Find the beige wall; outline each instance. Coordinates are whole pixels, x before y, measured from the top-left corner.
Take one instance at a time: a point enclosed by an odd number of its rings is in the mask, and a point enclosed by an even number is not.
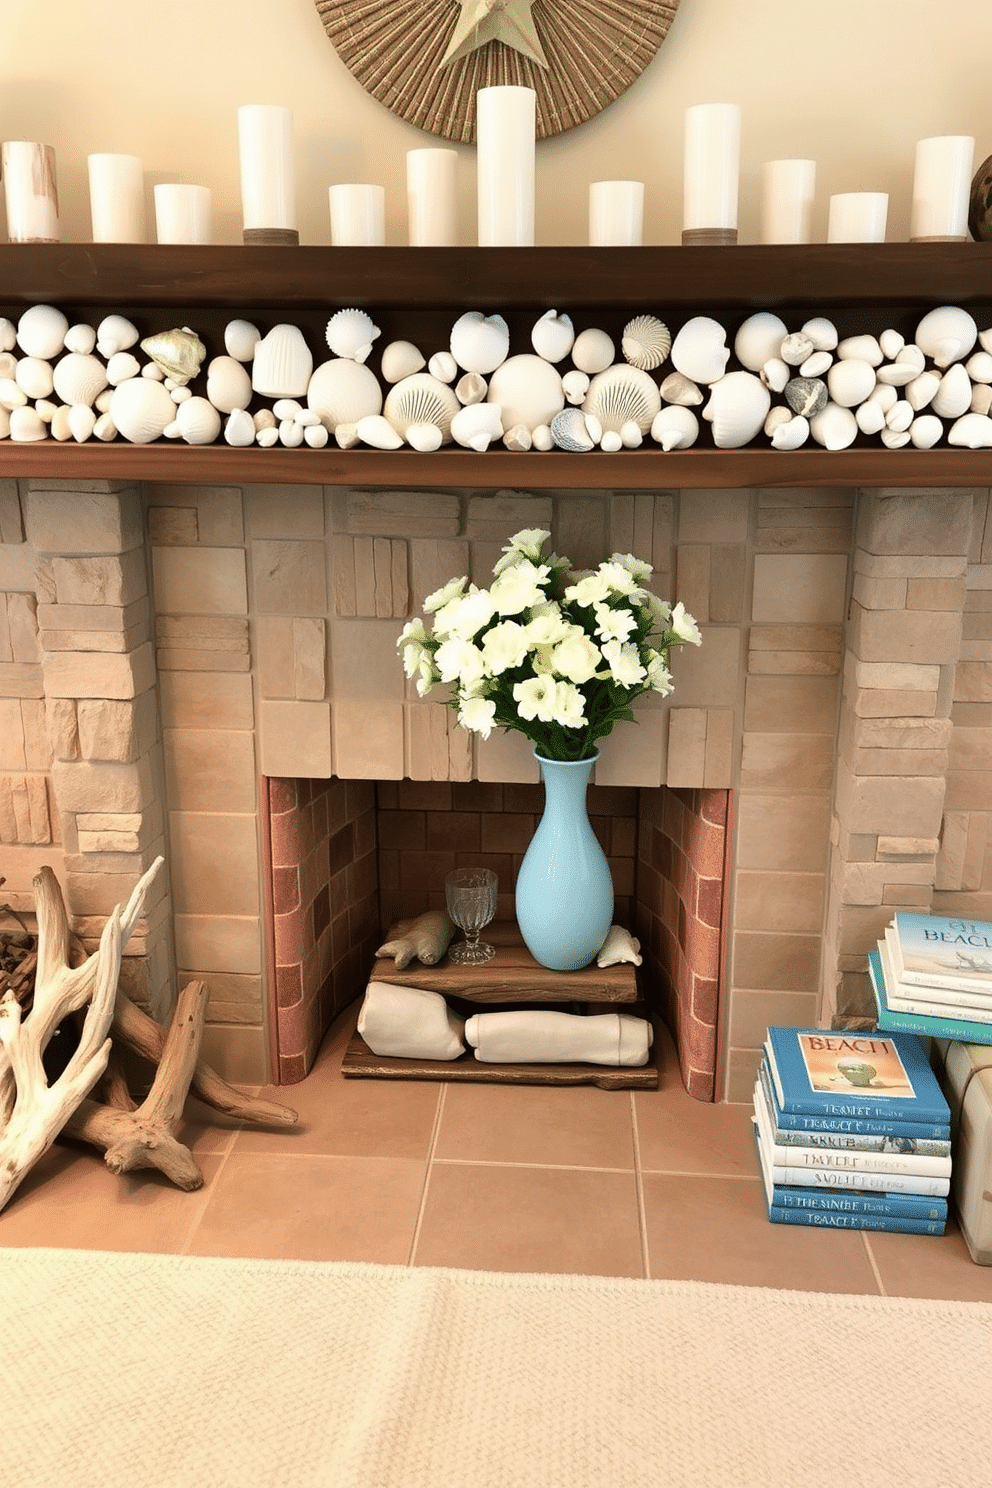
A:
[[[889,239],[907,238],[915,141],[933,134],[967,133],[976,136],[976,162],[992,152],[988,59],[992,51],[992,7],[987,0],[947,0],[936,12],[928,0],[839,0],[803,9],[790,0],[683,0],[660,52],[631,89],[596,119],[538,146],[537,238],[544,244],[585,242],[587,183],[605,177],[636,177],[647,182],[645,242],[676,243],[681,226],[681,158],[684,109],[695,102],[734,101],[742,105],[741,241],[756,241],[761,162],[783,156],[808,156],[819,162],[815,236],[824,238],[828,195],[848,189],[890,192]],[[235,109],[244,102],[292,105],[296,121],[301,242],[329,243],[327,188],[332,181],[374,179],[387,186],[387,241],[406,242],[404,151],[437,141],[399,120],[362,90],[328,42],[312,0],[173,0],[168,6],[133,0],[5,0],[0,8],[0,139],[40,138],[56,146],[64,241],[86,241],[90,235],[85,156],[98,150],[134,153],[143,157],[150,206],[153,182],[181,179],[209,184],[214,193],[216,242],[241,241]],[[475,241],[474,150],[460,147],[459,186],[463,243]],[[551,0],[535,0],[538,16]]]

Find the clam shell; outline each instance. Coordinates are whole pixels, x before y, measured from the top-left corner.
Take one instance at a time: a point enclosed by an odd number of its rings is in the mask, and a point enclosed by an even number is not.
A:
[[[917,326],[915,341],[923,353],[932,359],[938,368],[946,368],[956,361],[961,361],[968,357],[974,347],[978,332],[977,324],[969,312],[960,307],[944,305],[936,308],[924,316]]]
[[[937,444],[943,435],[943,422],[934,414],[924,414],[916,417],[910,426],[909,431],[911,442],[915,448],[928,449]]]
[[[799,448],[806,443],[810,436],[810,428],[809,421],[801,415],[796,415],[790,419],[777,425],[772,432],[770,437],[773,448],[784,450],[793,450]]]
[[[207,366],[206,396],[216,409],[228,415],[235,410],[246,410],[251,402],[252,392],[251,378],[245,366],[240,360],[228,355],[214,357]]]
[[[251,445],[255,442],[256,430],[252,416],[245,408],[236,408],[229,413],[224,425],[224,438],[226,443],[233,447],[246,447]]]
[[[96,413],[91,406],[84,404],[74,404],[70,407],[68,423],[73,439],[80,443],[85,442],[92,436],[96,421]]]
[[[550,424],[554,416],[563,408],[565,400],[561,376],[554,366],[535,354],[524,353],[509,358],[495,369],[489,381],[487,401],[501,406],[504,429],[523,423],[531,432],[539,424]]]
[[[699,430],[698,418],[689,407],[681,404],[671,403],[661,408],[652,421],[650,432],[652,439],[666,451],[689,448],[697,441]]]
[[[87,323],[77,323],[70,326],[65,334],[64,341],[65,349],[70,352],[85,354],[93,353],[96,343],[96,330]]]
[[[36,442],[46,438],[48,433],[47,426],[35,408],[29,404],[24,404],[11,410],[9,414],[9,437],[13,442],[22,443]]]
[[[834,363],[827,375],[827,385],[830,397],[835,403],[848,408],[857,406],[869,397],[876,385],[876,370],[869,362],[856,358],[845,358]]]
[[[673,372],[666,377],[660,387],[660,395],[665,402],[684,406],[702,405],[704,399],[703,393],[693,381],[680,372]]]
[[[426,373],[421,372],[401,380],[392,387],[386,396],[382,411],[384,416],[403,438],[407,438],[412,427],[429,425],[437,428],[441,434],[437,444],[450,442],[452,417],[459,411],[460,405],[454,391],[446,384]],[[422,442],[414,447],[424,448]]]
[[[933,413],[945,418],[955,419],[966,413],[970,407],[972,392],[971,381],[963,364],[959,361],[951,364],[941,377],[940,384],[930,404]]]
[[[16,342],[26,356],[53,360],[63,350],[65,334],[69,327],[68,319],[59,309],[46,304],[32,306],[22,314],[17,322]]]
[[[983,414],[989,414],[992,410],[992,385],[986,384],[976,384],[973,391],[970,411]]]
[[[382,393],[378,379],[368,366],[345,359],[336,358],[323,363],[314,370],[306,390],[307,406],[319,415],[321,423],[332,433],[341,424],[357,424],[360,419],[380,413],[382,408]]]
[[[107,362],[107,379],[110,386],[115,386],[121,382],[140,375],[141,365],[136,357],[129,351],[120,351],[113,354]]]
[[[730,354],[724,328],[714,319],[704,316],[696,316],[687,321],[676,335],[671,350],[671,358],[676,370],[697,383],[711,384],[724,375]]]
[[[272,447],[279,442],[279,429],[277,425],[267,426],[257,431],[256,436],[256,443],[263,448],[268,448]],[[352,443],[357,443],[357,433]]]
[[[13,378],[0,379],[0,406],[6,407],[10,411],[17,407],[25,405],[28,401],[28,396],[18,385]]]
[[[533,448],[538,451],[545,452],[554,448],[549,425],[545,423],[536,426],[529,431]]]
[[[782,392],[787,385],[793,373],[793,369],[780,357],[773,357],[763,364],[759,374],[763,382],[774,392]]]
[[[834,351],[838,344],[838,332],[833,322],[826,317],[819,316],[812,318],[805,322],[801,329],[811,342],[816,351]]]
[[[912,365],[917,373],[921,373],[926,365],[925,353],[914,343],[906,343],[902,348],[895,359],[897,363]]]
[[[402,445],[403,439],[391,423],[381,414],[367,415],[356,422],[356,430],[360,441],[373,447],[384,450],[399,449]]]
[[[361,363],[366,361],[372,350],[373,343],[381,332],[366,312],[355,308],[347,308],[336,312],[327,323],[325,334],[327,345],[335,356],[351,359]]]
[[[823,377],[833,364],[834,359],[831,353],[826,351],[814,351],[799,367],[799,375],[805,377]]]
[[[111,314],[100,321],[96,333],[96,345],[100,355],[108,359],[117,352],[131,349],[139,340],[139,332],[130,320],[119,314]]]
[[[582,412],[596,416],[604,432],[619,433],[628,420],[634,420],[643,435],[648,432],[661,406],[661,397],[658,387],[647,372],[630,365],[617,363],[592,378],[588,392],[582,406]]]
[[[898,390],[890,384],[877,383],[868,401],[877,402],[886,414],[890,411],[899,398]]]
[[[562,385],[568,403],[574,405],[580,405],[585,397],[589,386],[590,378],[587,373],[573,368],[562,375]]]
[[[15,374],[15,381],[29,399],[34,400],[47,398],[54,388],[52,364],[47,360],[39,357],[27,356],[20,359],[17,363]]]
[[[770,437],[778,425],[790,422],[794,416],[788,407],[776,404],[771,407],[763,425],[764,433]]]
[[[9,380],[15,380],[17,363],[18,359],[10,352],[0,352],[0,379]]]
[[[10,432],[10,423],[9,412],[0,405],[0,440],[9,438]]]
[[[451,419],[451,436],[461,446],[483,452],[492,441],[502,437],[504,431],[500,408],[496,405],[485,403],[465,405]]]
[[[535,324],[531,333],[531,343],[536,354],[552,363],[558,364],[571,351],[575,338],[574,328],[571,318],[566,314],[549,309]]]
[[[72,433],[69,421],[71,411],[71,407],[67,405],[61,405],[55,408],[50,423],[50,436],[60,442],[65,442],[72,439]]]
[[[703,411],[703,417],[711,422],[715,446],[722,449],[740,448],[749,443],[761,431],[770,407],[771,397],[768,389],[755,374],[744,371],[736,371],[727,374],[712,385],[710,397]]]
[[[910,443],[911,435],[908,428],[896,429],[887,427],[881,431],[881,441],[886,448],[893,449],[900,448]]]
[[[180,403],[176,415],[180,436],[189,445],[203,445],[212,443],[220,435],[222,424],[221,415],[217,408],[206,398],[194,396]]]
[[[656,316],[645,314],[631,319],[624,328],[621,343],[622,354],[629,364],[641,370],[650,371],[663,363],[671,348],[672,338],[667,326]]]
[[[577,334],[571,350],[571,357],[574,367],[578,370],[592,376],[604,370],[615,362],[615,346],[611,337],[604,331],[598,328],[589,328]]]
[[[948,444],[972,449],[992,447],[992,419],[987,415],[968,412],[955,421],[948,433]],[[14,414],[12,414],[12,435]]]
[[[0,317],[0,352],[11,352],[17,344],[16,329],[12,322],[5,317]]]
[[[176,406],[163,384],[139,377],[120,383],[112,392],[109,414],[116,428],[127,441],[139,444],[149,443],[162,436],[166,428],[176,417]]]
[[[428,372],[440,381],[447,383],[453,383],[458,375],[458,364],[452,354],[446,350],[433,354],[428,363]]]
[[[119,431],[109,413],[103,413],[97,419],[94,425],[93,436],[103,442],[112,442],[118,435]]]
[[[783,341],[788,333],[787,325],[775,314],[765,311],[759,311],[748,317],[739,327],[734,340],[734,353],[745,369],[758,373],[767,361],[778,356]]]
[[[905,346],[905,339],[900,332],[892,328],[888,328],[879,335],[879,344],[884,357],[892,361],[896,359]]]
[[[383,348],[380,364],[381,374],[385,381],[392,384],[423,369],[426,364],[426,359],[417,347],[408,340],[394,340]]]
[[[838,343],[837,350],[837,356],[841,359],[856,359],[866,361],[873,367],[879,367],[884,359],[878,340],[872,335],[865,334],[848,337]]]
[[[459,380],[455,386],[455,394],[459,403],[463,406],[467,406],[484,401],[489,386],[486,381],[479,373],[465,373]]]
[[[450,351],[459,367],[468,372],[474,371],[484,375],[491,373],[506,359],[509,349],[509,330],[506,320],[500,315],[485,316],[479,310],[464,313],[455,323],[450,334]]]
[[[252,386],[255,392],[271,397],[300,397],[307,393],[313,367],[312,357],[301,331],[294,325],[280,323],[273,327],[256,345],[252,367]]]
[[[262,335],[254,324],[244,319],[235,319],[227,323],[224,334],[224,342],[227,355],[242,363],[250,362],[254,355],[256,347]]]
[[[297,420],[303,412],[302,406],[296,399],[288,398],[277,399],[272,408],[273,417],[279,422],[287,419],[292,420]],[[318,416],[309,410],[310,417],[318,422]]]
[[[898,387],[904,387],[919,375],[919,369],[910,361],[897,361],[884,364],[877,369],[876,375],[878,382]]]
[[[156,334],[141,341],[140,347],[162,371],[166,377],[178,385],[185,385],[197,375],[206,353],[206,348],[198,336],[187,327],[183,327]]]
[[[839,450],[848,447],[856,438],[859,427],[854,414],[849,409],[829,401],[824,408],[810,419],[810,430],[815,441],[827,450]]]
[[[286,419],[281,421],[278,427],[279,441],[284,447],[291,448],[299,447],[303,442],[303,429],[293,419]]]
[[[784,396],[789,407],[796,416],[808,418],[822,410],[828,402],[828,394],[827,385],[820,379],[798,377],[790,380],[784,390]]]
[[[992,353],[982,350],[971,355],[965,365],[969,376],[973,382],[985,384],[992,383]]]
[[[308,447],[315,448],[322,448],[326,446],[329,440],[329,435],[327,430],[320,422],[304,428],[304,440]]]
[[[550,426],[553,443],[558,448],[572,452],[584,452],[594,448],[594,441],[587,426],[585,416],[578,407],[567,406],[552,418]]]
[[[892,432],[903,432],[909,429],[915,415],[915,412],[906,400],[898,400],[886,415],[886,427]]]

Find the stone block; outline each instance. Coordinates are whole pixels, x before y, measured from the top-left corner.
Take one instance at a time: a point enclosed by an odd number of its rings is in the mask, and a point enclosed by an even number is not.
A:
[[[824,796],[805,794],[775,794],[740,792],[737,802],[738,868],[782,872],[823,872],[827,861],[830,821],[830,803]]]
[[[888,663],[937,665],[956,662],[961,646],[961,616],[959,611],[871,611],[854,602],[848,628],[848,644],[856,657],[867,663]]]
[[[163,727],[191,729],[204,728],[223,730],[250,730],[254,724],[254,703],[250,676],[226,673],[193,672],[169,672],[159,678],[159,696]]]
[[[41,650],[39,642],[36,600],[34,595],[13,593],[6,596],[7,621],[7,631],[13,662],[31,664],[41,661]]]
[[[925,554],[899,553],[888,555],[876,555],[856,548],[853,559],[855,573],[881,579],[955,578],[965,573],[967,566],[965,556],[936,556]]]
[[[151,643],[145,643],[131,654],[67,652],[47,653],[43,667],[46,691],[50,697],[130,699],[151,688],[155,680],[155,660]]]
[[[16,480],[0,479],[0,544],[5,545],[19,544],[24,542],[24,533],[20,499]]]
[[[41,560],[33,547],[23,542],[17,544],[5,542],[0,545],[0,592],[34,592],[36,587],[37,569]]]
[[[195,506],[164,506],[150,505],[148,513],[148,534],[150,542],[156,546],[195,546],[199,540],[198,512]]]
[[[439,540],[413,539],[410,543],[411,602],[414,613],[421,611],[425,598],[442,587],[451,579],[468,574],[470,561],[469,542],[461,540]]]
[[[690,645],[672,648],[669,663],[675,682],[675,697],[679,706],[724,708],[736,706],[740,684],[742,635],[739,627],[706,626],[701,647]]]
[[[894,578],[878,578],[856,571],[852,586],[852,598],[866,609],[877,610],[892,610],[903,611],[907,606],[907,602],[910,580],[904,577]]]
[[[461,501],[459,495],[444,491],[374,491],[348,490],[345,496],[342,530],[354,535],[452,538],[458,535],[461,517]]]
[[[263,700],[259,706],[258,725],[259,768],[262,774],[275,777],[329,778],[332,772],[331,727],[331,704],[325,702]]]
[[[0,699],[0,770],[9,771],[22,771],[27,768],[26,761],[24,733],[21,712],[21,699]]]
[[[53,757],[60,760],[71,761],[79,758],[79,743],[75,701],[71,699],[48,698],[46,702],[46,723]]]
[[[943,489],[937,492],[920,489],[901,491],[885,489],[863,491],[858,508],[856,528],[856,544],[870,553],[883,555],[892,554],[955,555],[967,553],[971,534],[972,516],[972,494],[970,490]]]
[[[143,598],[148,593],[144,549],[136,548],[117,556],[103,556],[53,557],[50,562],[55,602],[68,605],[127,606]]]
[[[404,773],[404,707],[402,702],[393,702],[382,699],[361,699],[343,698],[335,701],[332,717],[334,773],[343,778],[366,779],[401,779]]]
[[[703,785],[707,788],[730,789],[734,782],[734,742],[735,714],[729,709],[708,709],[707,716],[704,773]]]
[[[992,661],[977,662],[967,661],[958,662],[955,673],[954,702],[976,702],[985,703],[992,702]]]
[[[558,499],[553,534],[554,551],[567,555],[575,569],[595,568],[606,554],[616,550],[609,546],[607,536],[608,498],[597,492],[576,492],[565,493]],[[651,498],[650,530],[645,551],[645,561],[656,563],[653,554],[654,541],[655,501]]]
[[[150,761],[147,755],[132,764],[80,761],[76,762],[54,761],[52,768],[52,779],[60,812],[142,812],[155,799]]]
[[[928,578],[915,578],[907,581],[907,608],[911,610],[960,612],[963,608],[966,596],[966,587],[965,576],[960,577]]]
[[[334,698],[369,698],[402,700],[407,689],[397,646],[400,629],[395,620],[356,619],[352,620],[335,620],[331,625],[331,677]]]
[[[912,776],[917,775],[942,776],[946,773],[948,755],[946,750],[928,750],[920,748],[899,749],[891,748],[881,749],[863,748],[853,750],[846,758],[855,774],[865,776],[891,775],[896,776]]]
[[[855,832],[872,832],[893,836],[937,837],[944,805],[945,783],[940,777],[873,777],[855,776],[842,763],[837,770],[836,802],[838,814],[848,830]]]
[[[677,525],[677,539],[678,543],[747,542],[751,511],[756,499],[752,490],[721,489],[685,489],[680,492]]]
[[[788,789],[828,790],[833,776],[834,760],[833,740],[829,735],[821,734],[744,732],[739,782],[742,789],[776,787]]]
[[[669,712],[668,746],[665,782],[670,788],[702,787],[704,781],[707,714],[705,709],[674,707]]]
[[[253,734],[247,732],[168,729],[163,734],[167,798],[174,809],[191,812],[210,812],[253,813],[258,805]]]
[[[256,625],[256,660],[261,696],[265,698],[291,698],[295,697],[295,664],[294,621],[291,616],[259,616]]]
[[[142,506],[138,489],[133,486],[112,494],[80,489],[70,491],[40,490],[32,484],[25,503],[24,517],[27,540],[39,552],[58,554],[121,554],[140,547],[144,536]]]
[[[734,937],[734,983],[739,987],[815,994],[819,983],[820,955],[820,940],[818,935],[800,935],[781,932],[757,932],[737,930]]]
[[[262,926],[257,916],[245,916],[177,913],[175,919],[176,963],[186,967],[193,967],[206,978],[215,971],[256,976],[261,971],[262,951]]]
[[[967,571],[967,584],[969,591],[987,592],[992,590],[992,563],[969,565]]]
[[[809,935],[819,933],[823,917],[825,880],[823,873],[792,873],[743,870],[736,873],[734,919],[735,928],[746,930],[777,931]]]
[[[138,758],[156,743],[158,724],[154,693],[150,689],[133,701],[82,699],[77,704],[78,735],[82,754],[85,759],[128,763]]]
[[[258,878],[254,871],[258,850],[258,826],[255,814],[173,811],[169,815],[169,829],[173,899],[177,912],[216,915],[257,915],[260,908]]]
[[[248,610],[245,553],[240,549],[202,546],[194,549],[152,548],[152,568],[157,610],[161,613],[204,615],[209,614],[244,615]]]
[[[850,863],[843,866],[840,888],[843,902],[848,905],[880,905],[886,902],[885,891],[893,886],[917,885],[932,886],[934,878],[934,868],[933,859],[919,862]]]
[[[832,738],[836,725],[838,686],[834,678],[822,677],[749,676],[746,682],[743,721],[745,730],[763,733],[779,732],[829,734]]]
[[[551,496],[522,495],[516,492],[504,490],[469,496],[467,504],[465,534],[470,540],[493,541],[502,546],[518,531],[524,529],[551,529],[553,512]]]
[[[947,810],[975,810],[980,812],[992,810],[992,769],[962,771],[951,769],[947,773],[945,806]]]
[[[5,663],[0,662],[0,696],[15,698],[42,698],[46,692],[41,665],[30,664]]]
[[[844,621],[847,562],[846,554],[759,554],[754,557],[754,588],[751,619],[756,622],[777,622],[819,624]]]
[[[701,623],[710,620],[710,549],[708,545],[698,544],[680,544],[676,550],[676,574],[675,594],[689,612]]]
[[[325,550],[323,542],[297,541],[255,540],[250,546],[255,603],[259,613],[304,614],[323,614],[327,607],[327,586],[325,568]]]

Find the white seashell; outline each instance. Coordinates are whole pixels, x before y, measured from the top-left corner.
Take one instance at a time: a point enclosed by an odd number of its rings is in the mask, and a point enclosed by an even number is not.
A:
[[[889,384],[877,384],[870,396],[870,401],[874,401],[882,408],[883,412],[887,414],[899,399],[898,389]]]
[[[800,331],[784,337],[777,355],[791,367],[799,367],[817,349],[809,336],[804,332]]]
[[[142,367],[141,372],[141,376],[158,381],[165,381],[165,375],[160,367],[153,362],[149,362]]]
[[[0,352],[0,379],[16,381],[16,371],[18,358],[9,352]]]
[[[761,431],[770,407],[771,396],[768,389],[755,374],[743,371],[735,371],[727,374],[712,385],[710,397],[703,411],[703,417],[712,424],[715,446],[722,449],[740,448],[747,444]]]
[[[139,342],[139,332],[130,320],[119,314],[112,314],[100,321],[96,333],[96,345],[100,354],[108,359],[117,352],[128,350]]]
[[[919,373],[915,364],[909,361],[896,361],[880,366],[877,370],[876,376],[879,382],[899,387],[906,387]]]
[[[676,370],[697,383],[711,384],[724,374],[730,354],[724,329],[716,320],[705,316],[695,316],[685,323],[674,339],[671,351],[671,358]]]
[[[371,353],[374,341],[382,333],[366,312],[355,308],[347,308],[336,312],[327,323],[325,334],[327,345],[335,356],[347,358],[363,363]]]
[[[977,384],[973,390],[970,411],[982,414],[988,414],[992,409],[992,386],[985,384]]]
[[[9,414],[9,437],[13,442],[22,443],[37,442],[47,437],[47,426],[35,408],[29,404],[25,404],[11,410]]]
[[[858,427],[862,433],[871,436],[879,433],[886,425],[886,414],[877,400],[871,399],[860,406],[855,412],[855,417]]]
[[[258,410],[252,414],[253,424],[257,432],[267,428],[276,428],[278,422],[271,408],[265,407]]]
[[[631,319],[624,328],[621,343],[622,354],[629,364],[641,370],[650,371],[661,365],[669,353],[673,339],[668,328],[659,318],[652,315],[641,315]]]
[[[384,450],[399,449],[403,443],[403,439],[394,426],[381,414],[367,415],[356,422],[356,430],[360,441],[373,447]]]
[[[173,402],[178,405],[193,396],[192,389],[186,385],[179,387],[172,387],[167,380],[166,384]]]
[[[992,353],[992,327],[990,327],[978,333],[978,340],[981,348]]]
[[[810,378],[818,378],[824,376],[833,364],[834,359],[831,353],[826,351],[815,351],[797,368],[800,376]]]
[[[300,397],[306,394],[313,369],[313,360],[301,331],[294,325],[282,323],[273,327],[256,345],[252,367],[252,386],[255,392],[274,398],[285,397]]]
[[[503,437],[503,444],[509,450],[516,452],[527,452],[532,446],[532,439],[530,431],[521,423],[507,430]]]
[[[531,333],[531,343],[536,354],[556,365],[567,356],[573,345],[575,336],[572,320],[567,314],[549,310],[535,324]]]
[[[838,344],[837,351],[838,359],[855,359],[865,361],[874,367],[878,367],[884,359],[878,340],[872,335],[865,334],[852,336],[844,339]]]
[[[554,447],[550,431],[550,426],[546,423],[535,426],[530,432],[533,448],[538,451],[546,452]]]
[[[31,307],[22,314],[17,323],[16,342],[26,356],[53,360],[63,350],[65,334],[70,324],[64,314],[55,307],[43,304]],[[11,437],[16,438],[12,431]]]
[[[86,354],[92,353],[96,344],[96,331],[92,326],[86,323],[76,323],[68,328],[64,337],[64,346],[67,351],[75,353]]]
[[[339,424],[356,424],[362,418],[380,413],[382,408],[382,391],[378,380],[368,366],[339,358],[325,362],[315,369],[306,390],[307,406],[319,415],[321,422],[330,432],[334,432]]]
[[[233,447],[246,447],[254,444],[256,433],[255,425],[251,414],[245,408],[234,408],[229,414],[224,425],[224,438],[226,443]]]
[[[783,405],[773,405],[766,416],[763,426],[764,433],[770,437],[779,425],[790,422],[794,416],[790,408]]]
[[[240,360],[229,355],[214,357],[207,366],[206,395],[210,402],[222,413],[229,414],[236,410],[246,410],[251,402],[252,392],[251,378],[245,366]]]
[[[618,452],[623,446],[623,442],[620,433],[614,430],[607,430],[602,435],[599,442],[599,446],[604,452],[613,453]]]
[[[891,361],[896,359],[905,346],[905,339],[901,333],[893,328],[888,328],[879,335],[879,344],[884,357]]]
[[[908,343],[903,346],[895,360],[900,364],[905,363],[912,365],[919,374],[925,369],[926,361],[924,354],[915,343]]]
[[[588,374],[577,369],[572,369],[563,374],[562,383],[567,402],[572,405],[579,405],[584,399],[588,390],[590,379]]]
[[[222,423],[220,411],[205,397],[193,396],[180,403],[176,416],[181,436],[186,443],[192,445],[207,445],[217,439],[221,432]]]
[[[796,415],[784,423],[779,423],[771,433],[771,443],[773,448],[781,450],[793,450],[799,448],[806,443],[810,436],[810,428],[809,421],[801,415]]]
[[[272,408],[273,415],[278,423],[287,420],[297,420],[303,411],[301,404],[296,399],[284,398],[275,401]]]
[[[421,452],[429,453],[438,449],[444,441],[441,429],[435,424],[426,423],[422,424],[413,424],[407,427],[405,435],[406,442],[413,448]]]
[[[291,419],[283,419],[278,426],[279,442],[286,448],[295,448],[302,445],[304,436],[302,427]]]
[[[966,413],[970,407],[973,386],[962,362],[954,362],[947,369],[941,378],[939,386],[930,404],[932,412],[943,418],[955,419]]]
[[[886,415],[886,426],[890,431],[901,432],[908,430],[915,416],[915,412],[907,400],[898,400]]]
[[[341,423],[333,430],[335,441],[339,448],[346,450],[355,447],[359,442],[357,425],[353,423]]]
[[[895,449],[903,447],[910,443],[911,437],[908,427],[896,429],[888,426],[881,431],[881,441],[886,448]]]
[[[92,436],[96,421],[97,415],[91,406],[79,403],[70,406],[68,423],[74,441],[81,443],[85,442]]]
[[[836,403],[849,408],[857,406],[870,396],[876,385],[876,375],[874,367],[868,362],[857,358],[846,358],[836,362],[829,370],[826,381],[830,398]]]
[[[109,413],[103,413],[97,419],[93,431],[94,437],[104,442],[111,442],[116,439],[119,431]]]
[[[426,359],[417,347],[408,340],[396,340],[387,344],[383,349],[380,364],[381,375],[386,382],[392,384],[423,369],[426,364]]]
[[[992,416],[969,412],[958,418],[948,432],[948,444],[972,449],[992,447]]]
[[[926,356],[930,357],[939,368],[948,368],[952,363],[966,359],[974,347],[978,332],[976,322],[969,312],[957,306],[941,306],[926,314],[917,326],[915,341]]]
[[[9,438],[10,434],[10,419],[9,412],[4,408],[0,406],[0,440]]]
[[[304,427],[304,440],[308,447],[319,449],[325,447],[329,440],[329,434],[326,428],[319,422],[314,425]]]
[[[932,414],[924,414],[915,418],[909,428],[910,439],[915,448],[924,449],[930,449],[939,442],[943,433],[943,424],[937,416]]]
[[[574,367],[578,370],[592,376],[604,370],[615,361],[615,346],[611,337],[603,330],[596,328],[588,328],[577,335],[571,351],[571,356]]]
[[[34,400],[47,398],[54,388],[52,364],[46,359],[26,355],[16,363],[15,381],[29,399]]]
[[[660,387],[660,396],[665,403],[688,407],[701,405],[705,398],[697,384],[680,372],[673,372],[664,379]]]
[[[595,442],[590,433],[584,415],[580,409],[573,406],[567,406],[552,419],[550,427],[553,442],[556,447],[571,452],[583,452],[595,448]]]
[[[175,385],[185,385],[197,375],[207,351],[199,337],[187,327],[183,327],[156,334],[141,341],[140,347]]]
[[[834,351],[838,344],[838,335],[834,322],[823,316],[810,318],[801,328],[802,333],[806,335],[816,351]]]
[[[278,425],[274,425],[265,427],[259,430],[256,435],[256,443],[263,448],[267,448],[274,447],[279,441],[279,430]]]
[[[593,377],[586,397],[582,405],[582,412],[593,414],[599,421],[604,432],[619,433],[629,420],[634,420],[643,435],[648,432],[661,406],[660,391],[648,372],[630,365],[618,363]]]
[[[244,319],[234,319],[225,326],[224,341],[226,354],[241,363],[250,362],[254,356],[256,347],[262,335],[254,324]]]
[[[121,351],[113,354],[107,364],[107,381],[112,386],[116,386],[121,382],[140,375],[141,365],[136,357],[129,351]]]
[[[992,383],[992,353],[983,350],[974,353],[965,364],[966,370],[973,382],[984,383]]]
[[[449,349],[457,364],[465,371],[474,371],[486,375],[490,374],[506,359],[509,349],[509,330],[506,320],[500,315],[485,316],[479,310],[464,313],[455,323],[450,334]]]
[[[69,405],[59,405],[54,410],[49,424],[51,437],[60,442],[65,442],[72,439],[72,433],[69,420],[72,409]]]
[[[0,351],[7,352],[12,351],[17,344],[16,329],[13,323],[5,317],[0,317]]]
[[[794,369],[779,357],[772,357],[761,367],[760,374],[761,380],[774,392],[782,392],[792,376]]]
[[[460,406],[453,390],[446,384],[426,373],[417,373],[396,383],[386,395],[382,411],[384,416],[404,439],[408,439],[408,431],[416,425],[435,425],[441,433],[439,444],[449,442],[451,421]]]
[[[603,427],[601,421],[594,413],[590,412],[585,415],[586,421],[586,426],[590,435],[596,444],[601,444],[603,437]]]
[[[455,394],[458,401],[462,406],[467,406],[484,401],[488,390],[488,385],[486,381],[479,373],[465,373],[459,380],[455,387]]]
[[[451,435],[460,446],[483,452],[492,441],[502,437],[504,430],[499,405],[480,403],[461,407],[451,420]]]
[[[0,405],[10,411],[17,407],[24,406],[28,401],[28,396],[13,378],[0,379]]]
[[[643,442],[644,435],[636,421],[630,420],[624,424],[619,432],[619,437],[624,448],[633,449],[640,447]]]
[[[508,358],[492,373],[486,400],[501,406],[504,428],[511,428],[521,422],[532,431],[539,424],[550,424],[555,414],[563,408],[565,400],[561,376],[553,365],[534,354],[525,353]]]
[[[433,354],[428,363],[428,373],[441,381],[447,383],[453,383],[458,375],[458,365],[454,357],[449,351],[443,351]]]
[[[323,427],[319,417],[316,413],[309,409],[301,408],[295,416],[295,421],[305,428],[310,427]]]
[[[671,403],[662,407],[652,422],[650,432],[652,439],[666,451],[686,449],[692,446],[698,438],[699,426],[698,418],[687,405]]]
[[[139,377],[120,384],[113,390],[110,402],[109,416],[115,427],[127,441],[140,444],[149,443],[162,436],[167,426],[175,420],[176,406],[163,384]]]
[[[825,408],[810,419],[810,431],[815,441],[823,447],[830,450],[839,450],[848,447],[857,436],[858,426],[855,416],[849,409],[829,401]]]
[[[778,357],[781,345],[788,334],[788,327],[777,315],[767,311],[759,311],[748,317],[739,328],[734,339],[734,353],[744,368],[756,373],[771,359]]]
[[[52,419],[59,406],[61,406],[48,399],[40,399],[35,401],[35,408],[39,415],[46,424],[51,424]]]

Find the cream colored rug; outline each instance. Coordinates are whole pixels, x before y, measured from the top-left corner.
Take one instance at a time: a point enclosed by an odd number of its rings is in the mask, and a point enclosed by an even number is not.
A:
[[[292,1263],[76,1251],[0,1249],[0,1481],[4,1488],[615,1488],[781,1488],[876,1488],[959,1488],[988,1483],[992,1458],[992,1305],[838,1296],[695,1283],[484,1273],[343,1263]]]

